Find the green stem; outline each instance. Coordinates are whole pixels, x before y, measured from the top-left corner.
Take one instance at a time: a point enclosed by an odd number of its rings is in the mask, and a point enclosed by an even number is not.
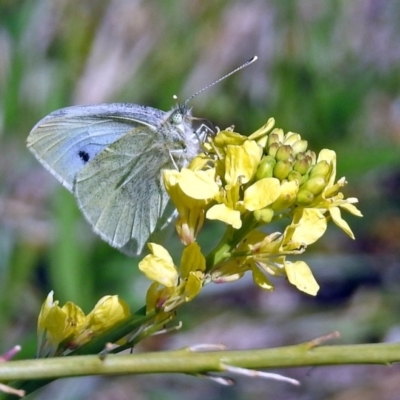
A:
[[[235,248],[243,239],[255,226],[256,224],[253,217],[251,213],[247,214],[249,215],[243,216],[241,228],[236,230],[230,226],[227,227],[225,233],[216,247],[210,252],[206,258],[206,271],[208,271],[212,268],[231,257],[232,256],[232,252]]]
[[[198,352],[188,349],[140,354],[99,356],[99,355],[65,357],[44,359],[11,361],[0,363],[0,381],[5,382],[17,379],[23,379],[29,381],[22,387],[31,392],[33,380],[40,380],[43,384],[58,378],[63,378],[75,376],[129,374],[158,373],[172,373],[203,374],[207,372],[224,372],[226,365],[250,369],[297,367],[312,366],[354,364],[376,364],[389,365],[400,360],[400,344],[396,343],[349,345],[335,345],[315,347],[315,343],[312,341],[296,345],[276,348],[240,351],[220,351]],[[9,399],[14,397],[3,394],[0,399]]]

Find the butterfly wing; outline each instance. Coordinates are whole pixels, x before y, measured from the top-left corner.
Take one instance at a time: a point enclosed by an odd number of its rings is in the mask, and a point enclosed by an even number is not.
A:
[[[119,103],[109,104],[91,105],[70,107],[58,110],[50,114],[37,123],[30,133],[27,141],[28,147],[38,159],[68,190],[72,191],[74,180],[78,172],[91,160],[108,146],[137,126],[157,127],[166,114],[162,111],[141,105]]]
[[[77,175],[73,190],[81,210],[96,232],[106,241],[113,246],[119,248],[124,247],[139,254],[142,250],[149,237],[165,219],[166,209],[169,199],[162,182],[161,170],[167,168],[174,168],[165,139],[154,130],[146,127],[139,127],[132,130],[106,148],[80,170]]]

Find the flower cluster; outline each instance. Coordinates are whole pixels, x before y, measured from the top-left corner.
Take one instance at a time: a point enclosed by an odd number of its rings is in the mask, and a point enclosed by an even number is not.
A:
[[[210,282],[226,282],[238,279],[247,271],[251,271],[255,283],[263,289],[272,290],[274,287],[267,275],[286,277],[290,283],[308,294],[315,295],[319,287],[305,261],[288,261],[287,256],[300,254],[323,235],[330,219],[354,239],[353,233],[341,216],[341,209],[358,216],[362,215],[353,204],[358,200],[354,198],[345,199],[340,190],[347,183],[343,177],[336,182],[336,156],[335,151],[324,149],[317,155],[307,148],[309,144],[296,133],[290,132],[286,134],[280,129],[273,129],[274,123],[272,117],[263,127],[247,137],[230,130],[221,131],[204,145],[205,152],[194,159],[186,169],[164,171],[165,186],[179,213],[175,228],[185,246],[179,273],[166,249],[153,244],[149,247],[152,253],[141,262],[140,268],[154,283],[150,290],[152,308],[157,307],[171,309],[176,305],[189,300],[199,293],[202,286]],[[210,255],[204,256],[197,245],[196,255],[191,258],[196,238],[206,220],[218,220],[226,224],[226,233]],[[280,231],[276,231],[275,221],[286,222],[286,227]]]
[[[38,357],[49,357],[57,355],[65,355],[76,348],[81,346],[112,327],[130,315],[130,311],[128,305],[117,296],[105,296],[99,300],[92,311],[86,316],[78,306],[71,302],[67,302],[64,306],[60,307],[57,301],[53,301],[53,290],[49,294],[41,309],[38,320]]]
[[[343,177],[336,182],[336,156],[335,151],[324,149],[317,155],[307,148],[309,144],[296,133],[290,132],[286,134],[280,129],[273,129],[274,120],[270,119],[264,126],[249,136],[244,136],[231,130],[220,131],[204,144],[204,152],[192,160],[188,167],[180,170],[163,170],[165,187],[178,212],[175,228],[184,246],[179,266],[175,264],[169,252],[159,244],[149,243],[150,254],[144,257],[138,267],[152,282],[147,292],[145,314],[132,315],[132,321],[137,321],[137,340],[164,329],[167,322],[174,318],[176,308],[183,303],[188,302],[198,295],[205,284],[235,281],[248,271],[252,274],[254,282],[266,291],[275,289],[269,276],[284,277],[298,289],[315,296],[320,288],[308,265],[302,260],[290,261],[288,257],[300,255],[324,234],[330,219],[352,238],[353,234],[348,224],[342,219],[341,211],[345,210],[356,216],[362,215],[354,205],[358,199],[344,197],[340,190],[347,183]],[[51,292],[42,307],[38,322],[39,356],[65,355],[115,326],[130,315],[129,307],[116,296],[104,296],[87,316],[75,304],[68,302],[61,308]],[[196,240],[206,220],[218,220],[226,226],[225,232],[211,252],[205,256]],[[133,344],[129,322],[123,334],[117,331],[116,340],[123,338],[122,348]]]

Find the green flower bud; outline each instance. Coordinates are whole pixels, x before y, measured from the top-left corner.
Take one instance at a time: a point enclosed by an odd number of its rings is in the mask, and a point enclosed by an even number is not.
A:
[[[278,149],[279,149],[280,145],[280,144],[276,142],[277,143],[272,143],[270,147],[269,145],[268,152],[268,154],[273,157],[275,157],[276,154]]]
[[[298,140],[298,141],[293,144],[292,143],[293,154],[297,155],[297,154],[305,152],[307,150],[308,142],[305,140]]]
[[[253,213],[255,219],[259,222],[261,222],[267,224],[271,221],[274,215],[274,211],[272,209],[268,208],[266,208],[259,210],[255,210]]]
[[[291,170],[287,178],[289,180],[287,181],[292,181],[297,180],[299,183],[300,184],[302,179],[302,175],[297,171]]]
[[[270,133],[268,137],[267,146],[267,148],[271,147],[273,144],[278,143],[279,145],[280,141],[278,134],[274,133]]]
[[[308,172],[307,174],[302,175],[300,182],[300,186],[304,184],[304,183],[308,181],[309,177],[309,176]]]
[[[307,190],[300,190],[297,196],[297,203],[300,205],[305,205],[303,206],[309,205],[313,202],[314,198],[314,195],[310,192]]]
[[[288,161],[278,161],[275,166],[274,169],[274,177],[279,178],[277,179],[282,180],[286,178],[292,169],[292,164]]]
[[[315,152],[311,151],[312,150],[307,150],[305,153],[305,155],[310,157],[312,161],[311,164],[314,165],[315,165],[317,157]]]
[[[327,177],[330,171],[330,166],[328,162],[324,160],[323,160],[314,165],[310,171],[310,177],[318,176],[323,177]]]
[[[302,160],[307,157],[305,153],[303,152],[296,154],[296,160]]]
[[[290,145],[281,145],[277,151],[275,157],[277,161],[286,161],[290,159],[292,155],[292,149]]]
[[[315,176],[310,178],[301,186],[300,190],[306,190],[310,192],[314,195],[317,195],[321,193],[326,186],[327,185],[326,181],[323,177],[319,176]]]
[[[302,175],[306,174],[311,166],[311,160],[309,157],[305,157],[305,158],[296,161],[293,165],[293,170],[298,172]]]
[[[256,174],[256,179],[259,180],[263,178],[273,177],[273,172],[276,161],[272,156],[267,155],[262,158],[259,164]]]

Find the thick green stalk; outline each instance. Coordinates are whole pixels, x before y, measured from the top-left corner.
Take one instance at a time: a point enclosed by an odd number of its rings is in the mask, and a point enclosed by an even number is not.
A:
[[[118,355],[101,355],[61,357],[44,359],[12,361],[0,363],[0,381],[4,382],[22,379],[28,381],[28,385],[24,385],[24,389],[30,392],[30,384],[39,379],[42,384],[54,379],[77,376],[126,374],[163,373],[203,374],[207,372],[226,372],[226,366],[233,366],[250,369],[279,368],[350,364],[376,364],[389,365],[395,362],[400,362],[400,343],[382,344],[342,345],[318,346],[318,342],[312,341],[295,345],[277,348],[239,351],[221,351],[199,352],[193,351],[189,348],[178,350],[140,354]],[[3,394],[0,399],[16,398]]]

